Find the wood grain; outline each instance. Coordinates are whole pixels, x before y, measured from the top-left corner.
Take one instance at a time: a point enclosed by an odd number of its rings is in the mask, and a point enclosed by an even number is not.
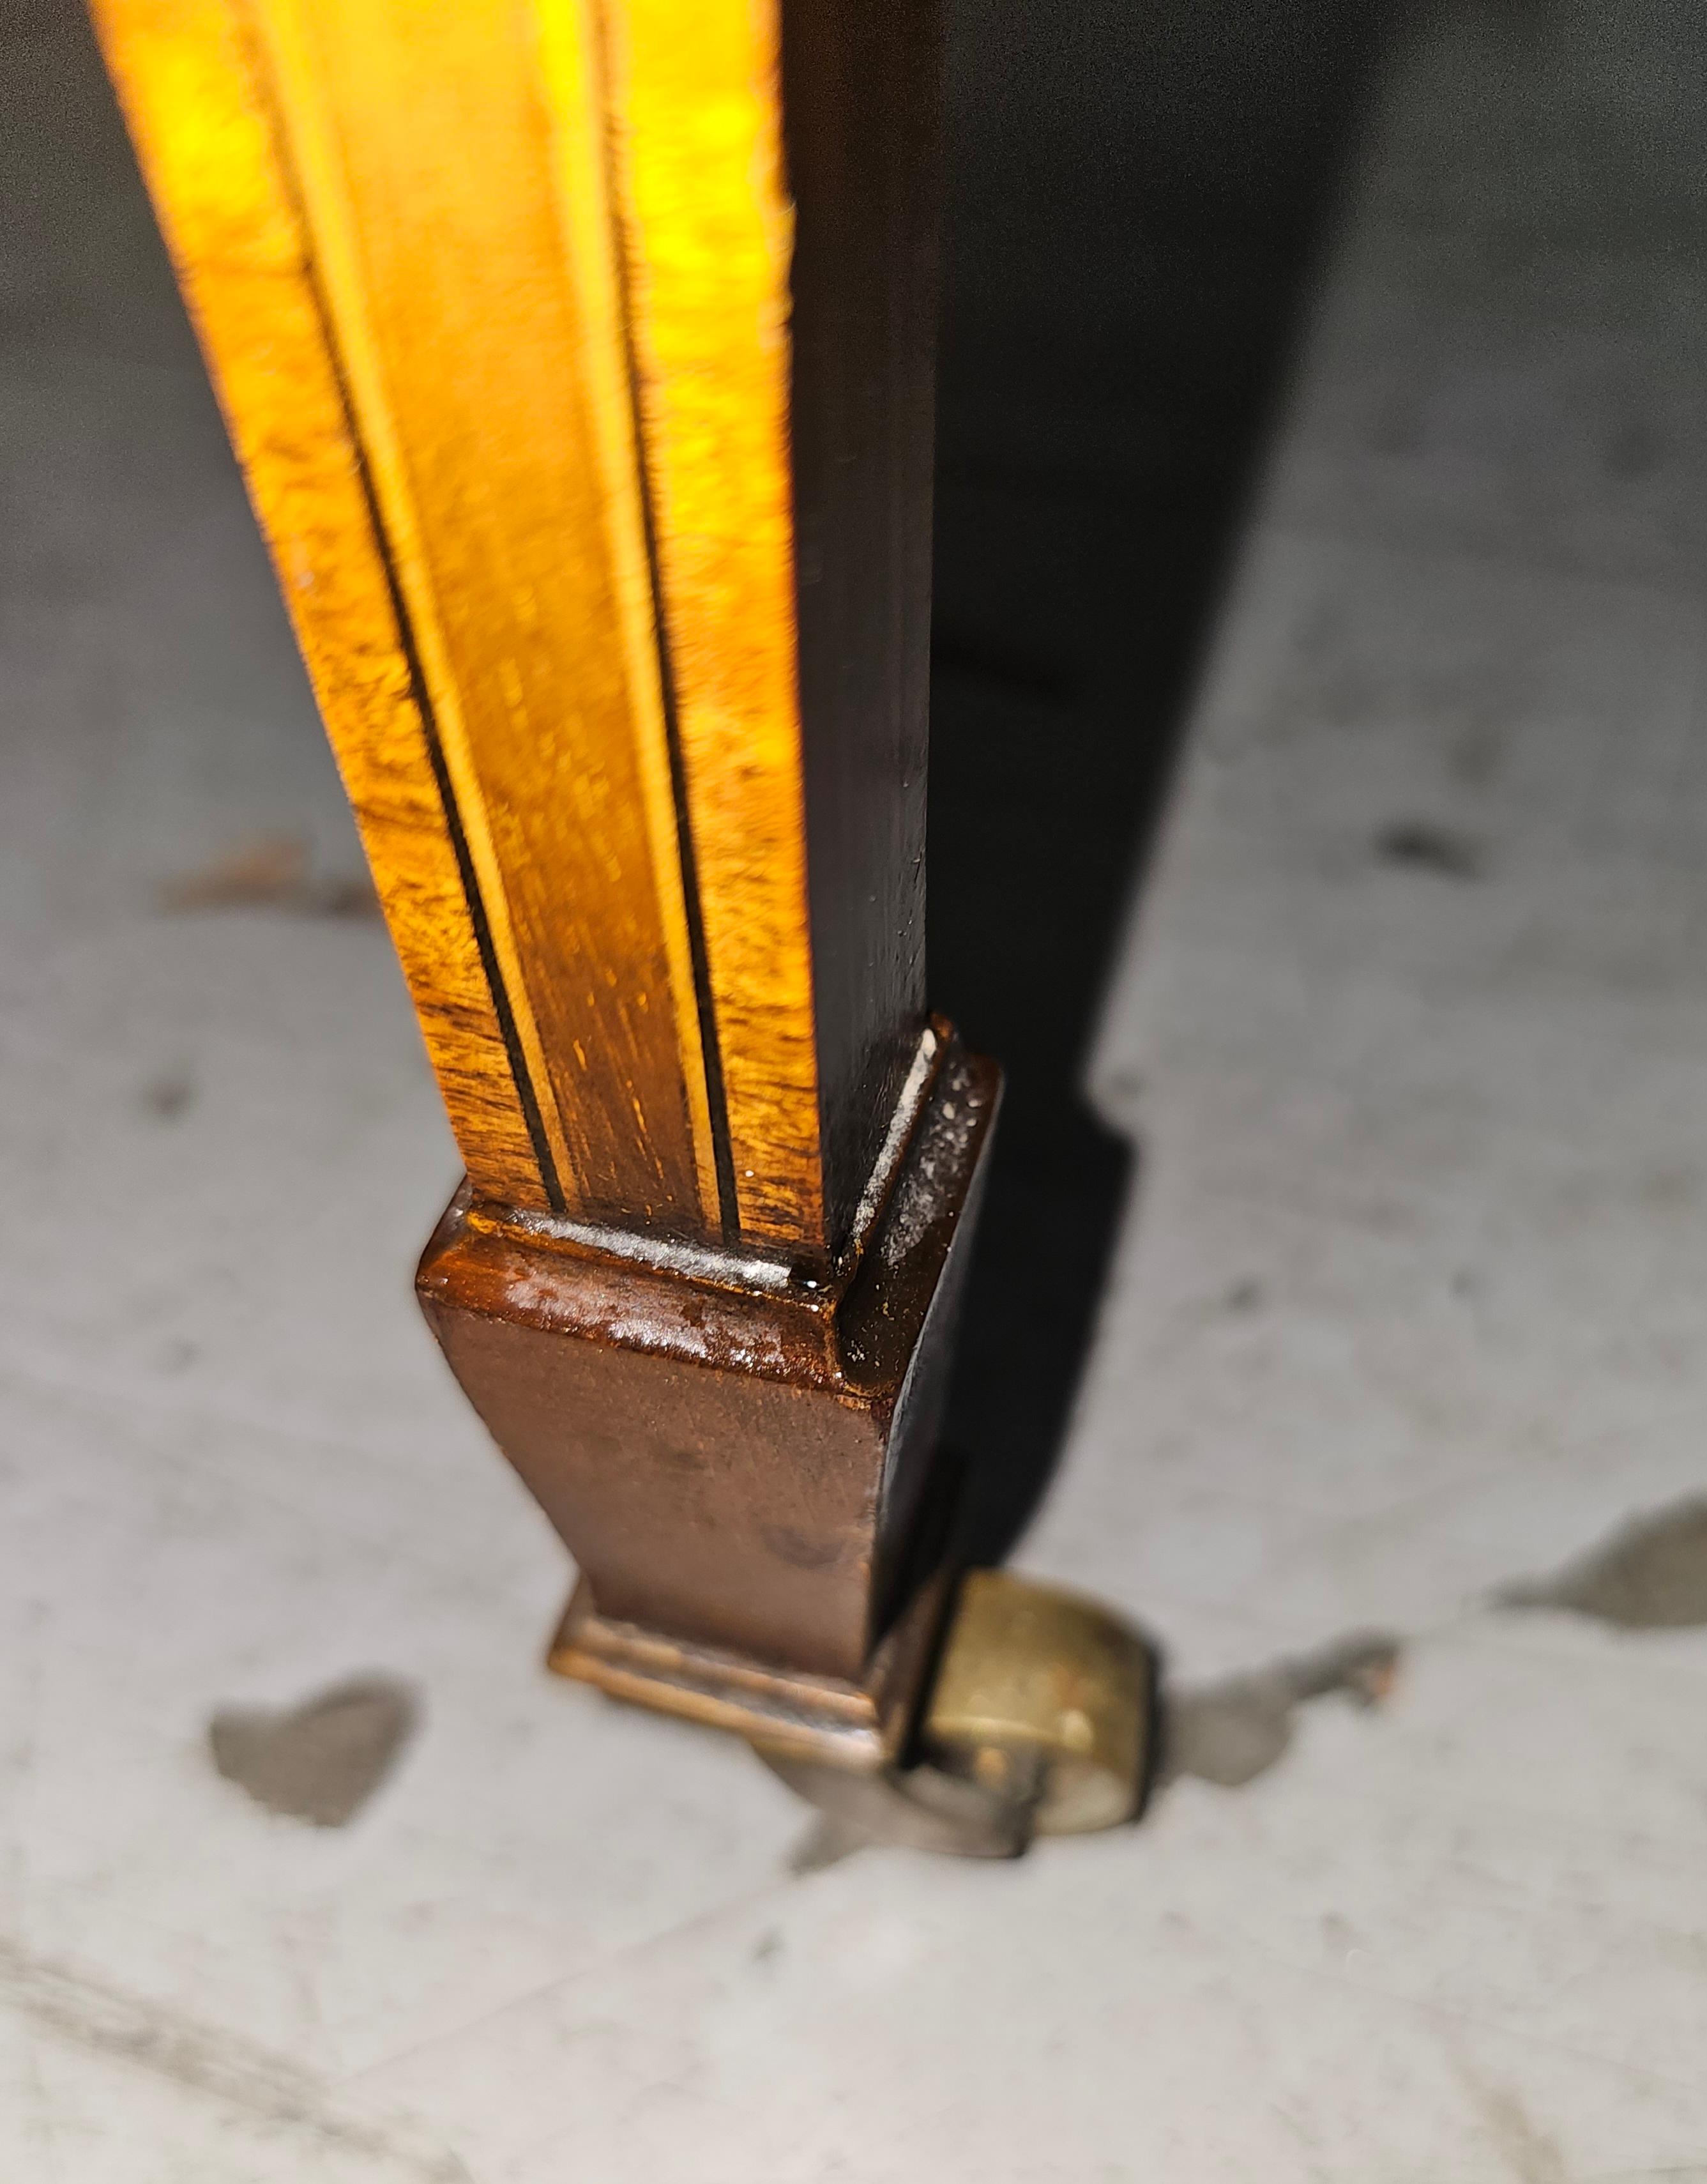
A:
[[[441,791],[432,733],[313,275],[308,237],[284,170],[250,42],[226,0],[127,0],[97,8],[97,20],[188,304],[213,368],[218,391],[336,751],[434,1066],[470,1174],[481,1193],[543,1207],[548,1201]]]
[[[270,545],[469,1173],[483,1198],[591,1221],[826,1260],[845,1244],[922,1027],[923,681],[928,597],[932,16],[913,0],[94,0],[97,21]]]
[[[425,14],[409,0],[265,0],[263,17],[360,418],[498,949],[571,1212],[696,1234],[715,1223],[709,1144],[702,1190],[687,1088],[703,1085],[653,648],[631,642],[626,621],[650,612],[635,577],[637,479],[586,366],[596,348],[571,275],[548,110],[524,18],[505,0],[470,0]]]
[[[720,1051],[734,1181],[744,1235],[780,1244],[825,1242],[806,873],[788,437],[791,209],[782,187],[777,20],[765,8],[629,0],[608,10],[605,37],[615,167],[628,242],[629,295],[670,658]]]

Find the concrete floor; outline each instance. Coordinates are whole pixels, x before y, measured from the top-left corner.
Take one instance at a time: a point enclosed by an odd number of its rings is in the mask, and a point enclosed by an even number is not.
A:
[[[987,1869],[876,1850],[796,1875],[802,1811],[741,1750],[552,1685],[534,1665],[568,1580],[558,1546],[455,1396],[408,1294],[412,1257],[457,1167],[382,930],[343,905],[358,856],[192,350],[167,306],[134,190],[103,136],[76,166],[86,243],[75,266],[25,219],[6,267],[8,526],[0,671],[0,1187],[9,1241],[0,1277],[0,2175],[80,2184],[482,2184],[1122,2180],[1577,2184],[1707,2177],[1707,1586],[1690,1500],[1707,1490],[1707,274],[1701,49],[1680,8],[1555,3],[1443,15],[1395,77],[1227,610],[1162,857],[1111,1002],[1093,1086],[1142,1141],[1143,1172],[1065,1475],[1020,1559],[1125,1604],[1226,1728],[1229,1680],[1368,1629],[1402,1641],[1397,1686],[1377,1708],[1331,1696],[1298,1710],[1290,1747],[1175,1782],[1143,1827]],[[395,1774],[344,1829],[264,1812],[210,1763],[209,1718],[380,1673],[413,1687],[422,1716]],[[266,839],[303,845],[250,905],[169,911],[161,891]],[[1501,1594],[1604,1549],[1633,1518],[1657,1527],[1563,1607],[1500,1606]],[[13,203],[41,153],[17,74],[0,148]],[[56,66],[52,28],[18,41],[32,68]]]

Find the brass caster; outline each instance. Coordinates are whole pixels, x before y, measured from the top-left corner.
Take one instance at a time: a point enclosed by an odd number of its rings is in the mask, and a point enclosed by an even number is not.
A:
[[[1035,1836],[1081,1834],[1119,1825],[1138,1816],[1148,1784],[1156,1747],[1155,1657],[1143,1639],[1105,1608],[1087,1599],[998,1570],[976,1570],[963,1578],[916,1735],[900,1763],[857,1769],[755,1746],[761,1758],[801,1795],[853,1833],[878,1841],[965,1856],[1009,1858],[1022,1854]]]

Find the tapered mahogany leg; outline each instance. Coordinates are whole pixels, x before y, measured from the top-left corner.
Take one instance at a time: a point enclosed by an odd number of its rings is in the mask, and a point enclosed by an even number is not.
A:
[[[582,1578],[552,1663],[621,1696],[734,1727],[798,1763],[870,1770],[910,1750],[939,1630],[954,1479],[937,1444],[942,1373],[998,1083],[926,1009],[923,911],[938,55],[932,0],[93,0],[100,32],[315,688],[468,1174],[421,1262],[420,1296],[460,1384],[576,1557]]]

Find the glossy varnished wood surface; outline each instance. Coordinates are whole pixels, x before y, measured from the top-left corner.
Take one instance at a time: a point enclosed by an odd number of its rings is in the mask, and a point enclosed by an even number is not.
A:
[[[937,32],[928,5],[826,0],[483,0],[424,11],[403,0],[94,0],[97,21],[275,558],[470,1177],[483,1198],[575,1219],[824,1259],[842,1247],[889,1128],[924,1021],[922,866]]]
[[[714,1218],[709,1141],[701,1184],[689,1088],[703,1089],[631,448],[609,352],[613,313],[596,292],[608,268],[596,163],[573,157],[599,126],[594,88],[569,64],[547,76],[520,11],[495,0],[422,12],[403,0],[269,0],[257,11],[351,393],[385,518],[563,1201],[575,1212],[698,1231]]]
[[[909,1063],[925,1001],[925,837],[931,571],[931,486],[939,210],[940,25],[937,0],[792,0],[784,11],[783,75],[788,180],[796,209],[792,295],[792,454],[799,571],[799,644],[815,986],[829,1227],[842,1234],[875,1160]]]
[[[552,88],[514,13],[487,5],[435,13],[430,31],[392,0],[317,8],[275,0],[253,12],[125,1],[103,11],[111,54],[274,549],[470,1172],[492,1196],[703,1234],[720,1225],[626,382],[616,359],[609,248],[574,249],[576,226],[606,242],[599,162],[571,154],[599,137],[598,106],[560,55]],[[338,667],[371,651],[380,616],[351,605],[326,635],[321,595],[377,564],[382,598],[425,734],[406,759],[422,821],[459,859],[460,885],[423,924],[419,894],[391,883],[400,845],[390,812],[359,794],[376,742],[371,710],[350,705]],[[255,146],[249,205],[285,242],[259,286],[232,278],[223,118],[233,116]],[[443,966],[471,946],[498,1035],[470,1060],[432,1028],[444,1011]],[[310,475],[297,460],[304,386],[319,381],[340,443]],[[495,1143],[487,1117],[498,1087],[525,1124]],[[302,322],[301,354],[286,360],[273,344],[286,317]],[[198,198],[185,189],[186,153],[205,143]]]
[[[667,1638],[725,1648],[756,1663],[855,1680],[931,1565],[921,1540],[939,1557],[959,1470],[938,1447],[940,1412],[959,1286],[999,1093],[994,1067],[939,1037],[934,1072],[861,1241],[828,1279],[755,1286],[732,1256],[626,1256],[497,1214],[463,1194],[426,1249],[417,1280],[421,1303],[461,1386],[574,1554],[601,1614]]]
[[[271,546],[470,1175],[420,1268],[417,1290],[459,1382],[581,1564],[586,1607],[559,1665],[659,1705],[728,1703],[729,1680],[812,1685],[802,1735],[873,1734],[876,1650],[939,1576],[960,1467],[937,1448],[946,1361],[998,1085],[926,1011],[921,959],[937,27],[924,0],[96,0],[97,20]]]
[[[825,1236],[803,812],[788,404],[792,211],[782,176],[776,20],[769,8],[629,0],[603,12],[614,172],[625,241],[633,351],[655,526],[659,587],[703,920],[707,972],[720,1049],[732,1183],[744,1237],[785,1245]]]
[[[548,1204],[480,933],[470,914],[462,844],[447,824],[440,755],[315,282],[307,233],[286,174],[242,20],[221,0],[135,0],[97,15],[185,292],[192,309],[364,837],[383,905],[464,1159],[479,1189],[527,1205]]]

